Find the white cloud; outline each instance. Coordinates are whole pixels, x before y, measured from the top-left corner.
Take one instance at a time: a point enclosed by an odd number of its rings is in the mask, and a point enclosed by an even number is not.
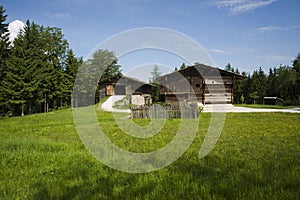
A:
[[[257,28],[257,31],[262,32],[276,31],[279,30],[285,30],[285,28],[277,26],[263,26],[265,27],[261,27]]]
[[[236,5],[241,4],[245,2],[245,0],[218,0],[220,1],[216,1],[216,3],[215,3],[217,7],[221,8],[224,7],[232,7]]]
[[[240,14],[248,11],[253,10],[267,6],[279,0],[217,0],[214,5],[218,7],[219,9],[226,8],[230,10],[228,11],[232,14]]]
[[[224,50],[216,49],[208,49],[208,51],[214,53],[218,53],[222,54],[226,52]]]
[[[280,26],[268,25],[266,26],[258,27],[250,29],[245,33],[243,37],[247,40],[250,41],[255,41],[257,38],[257,36],[263,36],[269,34],[273,34],[277,32],[281,32],[285,31],[286,32],[293,31],[300,28],[300,26]]]
[[[68,12],[64,13],[52,13],[47,15],[55,19],[66,20],[70,19],[74,19],[76,18],[69,13]]]
[[[265,27],[261,27],[257,28],[257,31],[260,32],[266,32],[275,31],[290,30],[300,28],[299,26],[284,27],[276,26],[263,26]]]
[[[56,13],[52,14],[52,17],[57,19],[61,19],[70,18],[71,17],[70,13]]]
[[[176,9],[172,11],[177,15],[185,17],[190,17],[192,14],[188,11]]]
[[[19,20],[15,20],[10,23],[9,24],[8,28],[10,35],[10,41],[12,41],[16,38],[20,31],[24,28],[25,24],[21,21]]]

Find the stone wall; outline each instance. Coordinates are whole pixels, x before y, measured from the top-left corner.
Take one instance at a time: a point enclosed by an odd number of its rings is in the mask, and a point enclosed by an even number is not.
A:
[[[145,100],[143,96],[139,95],[132,95],[131,98],[131,104],[136,105],[145,105]]]

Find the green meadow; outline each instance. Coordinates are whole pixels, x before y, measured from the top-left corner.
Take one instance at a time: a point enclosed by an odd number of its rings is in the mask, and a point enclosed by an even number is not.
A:
[[[240,107],[254,108],[265,109],[286,109],[297,108],[297,106],[290,106],[278,105],[274,105],[258,104],[235,104],[235,106]]]
[[[143,174],[135,174],[118,171],[108,167],[93,157],[83,145],[75,129],[71,110],[59,110],[44,114],[38,114],[21,117],[0,118],[0,199],[143,199],[299,199],[300,189],[300,115],[285,113],[228,113],[222,133],[216,145],[209,155],[201,159],[198,156],[200,148],[210,123],[211,113],[201,113],[197,134],[194,141],[190,147],[178,160],[166,167],[156,171]],[[125,134],[118,127],[111,113],[98,111],[97,115],[99,122],[105,133],[113,142],[122,148],[135,152],[148,152],[153,151],[164,146],[172,140],[180,124],[180,119],[167,120],[162,130],[156,135],[147,139],[135,138]],[[134,121],[137,125],[144,126],[150,123],[147,119],[139,119]]]

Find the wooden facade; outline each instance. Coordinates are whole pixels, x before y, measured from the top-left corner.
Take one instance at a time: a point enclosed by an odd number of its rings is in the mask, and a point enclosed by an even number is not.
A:
[[[135,94],[136,95],[151,94],[152,88],[153,86],[133,78],[127,77],[120,74],[113,77],[111,77],[102,81],[99,81],[98,86],[99,84],[99,98],[101,99],[107,96],[120,95],[131,95]]]
[[[161,87],[161,95],[163,95],[167,103],[174,103],[179,101],[184,100],[192,102],[197,102],[205,104],[218,103],[233,103],[233,85],[235,80],[243,78],[243,76],[224,70],[201,64],[197,64],[178,71],[158,78],[158,82],[160,83]]]

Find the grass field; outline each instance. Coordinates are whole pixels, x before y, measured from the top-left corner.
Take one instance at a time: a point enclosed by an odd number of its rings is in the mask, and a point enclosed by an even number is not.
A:
[[[22,117],[6,118],[0,118],[0,199],[161,199],[299,199],[300,189],[300,114],[274,113],[229,113],[226,117],[226,122],[221,136],[217,144],[208,156],[202,159],[198,158],[199,150],[210,122],[210,113],[202,113],[200,117],[199,130],[191,147],[174,163],[160,170],[144,174],[133,174],[117,171],[106,166],[95,159],[90,155],[81,142],[75,130],[71,110],[62,110],[44,114],[39,114]],[[120,147],[133,151],[147,152],[162,147],[172,139],[179,124],[179,120],[168,120],[160,134],[148,139],[141,139],[131,138],[120,131],[114,121],[111,113],[99,112],[97,114],[101,126],[105,125],[104,132]],[[144,120],[136,120],[136,124],[147,125],[150,121]]]
[[[253,108],[266,109],[284,109],[297,108],[297,106],[288,106],[278,105],[274,105],[258,104],[234,104],[234,106],[241,107]]]

